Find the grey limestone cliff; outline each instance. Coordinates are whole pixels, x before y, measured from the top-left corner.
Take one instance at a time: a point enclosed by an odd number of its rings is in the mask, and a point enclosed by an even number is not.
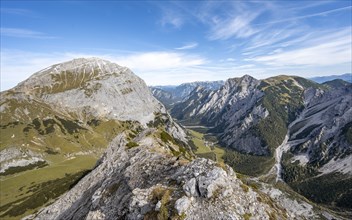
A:
[[[144,124],[153,119],[153,113],[160,111],[163,107],[154,99],[144,81],[134,74],[129,69],[99,58],[80,58],[67,62],[54,65],[38,72],[14,88],[14,92],[28,94],[37,98],[53,106],[74,112],[83,112],[77,116],[84,120],[87,114],[96,118],[104,118],[120,120],[136,120]]]

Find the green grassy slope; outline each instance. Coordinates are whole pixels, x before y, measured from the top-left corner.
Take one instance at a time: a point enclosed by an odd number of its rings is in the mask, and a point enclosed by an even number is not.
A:
[[[11,218],[18,219],[37,210],[69,189],[71,185],[79,179],[89,170],[93,168],[96,162],[104,151],[110,141],[118,134],[125,131],[134,130],[139,126],[133,122],[121,122],[113,120],[93,119],[89,119],[86,121],[78,121],[74,113],[63,112],[53,109],[47,104],[31,99],[24,98],[22,99],[3,99],[0,106],[5,109],[0,114],[1,119],[0,128],[1,135],[0,144],[0,151],[14,149],[28,155],[34,155],[45,161],[23,167],[12,167],[0,175],[1,192],[0,201],[0,218],[6,219]],[[27,157],[20,156],[14,159],[24,159]]]
[[[226,150],[222,148],[213,143],[213,142],[202,133],[192,130],[189,129],[188,131],[191,137],[192,141],[196,147],[197,149],[195,152],[196,155],[200,157],[208,158],[218,162],[224,162],[223,158],[225,151]]]

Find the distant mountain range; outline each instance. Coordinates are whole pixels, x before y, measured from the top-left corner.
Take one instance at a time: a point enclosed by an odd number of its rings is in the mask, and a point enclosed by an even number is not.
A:
[[[174,104],[182,100],[190,94],[196,87],[200,86],[208,90],[216,90],[220,88],[220,87],[224,85],[225,81],[219,80],[221,81],[200,81],[180,84],[180,85],[153,86],[149,87],[155,97],[165,105],[168,109]],[[313,81],[318,83],[322,83],[336,79],[341,79],[347,82],[352,83],[352,73],[345,73],[347,74],[337,75],[323,76],[308,78]]]
[[[352,83],[352,73],[345,73],[347,74],[338,75],[322,76],[315,77],[309,78],[309,79],[314,81],[318,83],[322,83],[336,79],[340,79],[350,83]]]
[[[212,90],[216,90],[220,88],[226,82],[222,81],[208,81],[210,82],[204,81],[205,82],[200,81],[198,82],[184,83],[180,85],[176,86],[151,86],[150,88],[152,92],[152,94],[168,108],[169,108],[175,103],[181,101],[191,93],[196,87],[200,86],[207,89]]]

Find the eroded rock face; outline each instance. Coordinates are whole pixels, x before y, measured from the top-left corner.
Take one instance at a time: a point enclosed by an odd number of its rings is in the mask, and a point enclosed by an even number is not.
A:
[[[208,199],[212,197],[220,191],[226,188],[226,180],[227,174],[222,168],[218,167],[212,167],[214,164],[211,163],[211,161],[201,160],[191,166],[187,166],[182,168],[178,171],[176,179],[179,181],[185,181],[184,186],[183,184],[183,189],[187,196],[192,197],[203,197]],[[209,170],[203,170],[209,167]],[[231,174],[235,177],[234,173]]]
[[[187,196],[190,197],[199,197],[199,192],[197,180],[194,178],[189,179],[183,186],[183,189]]]
[[[28,219],[138,219],[164,217],[182,217],[186,219],[242,219],[246,216],[250,216],[254,219],[270,219],[270,216],[275,216],[279,219],[283,219],[287,214],[285,209],[278,204],[272,205],[267,203],[266,197],[247,186],[238,178],[231,168],[225,165],[221,168],[219,164],[207,159],[195,159],[191,161],[173,156],[167,146],[172,143],[162,144],[156,136],[143,136],[138,139],[138,146],[127,150],[125,137],[121,135],[113,140],[100,162],[93,171],[82,179],[77,185],[51,205],[43,209],[35,216],[30,216]]]
[[[332,88],[326,91],[310,89],[305,92],[305,108],[296,121],[292,123],[290,133],[290,138],[288,142],[291,151],[294,155],[291,162],[299,161],[301,166],[310,163],[319,166],[324,165],[331,162],[322,170],[324,174],[336,172],[346,173],[352,176],[352,168],[351,163],[345,166],[345,169],[335,169],[333,166],[335,161],[343,159],[350,156],[352,152],[352,147],[351,140],[348,140],[348,131],[352,125],[352,99],[351,101],[352,87],[351,83],[346,85]]]
[[[206,127],[209,133],[217,136],[220,145],[237,151],[233,154],[229,150],[224,160],[240,172],[250,175],[264,175],[271,176],[274,172],[277,180],[283,180],[288,183],[298,192],[318,203],[324,203],[332,207],[341,208],[351,211],[352,197],[350,186],[352,175],[352,103],[351,99],[352,89],[352,84],[341,80],[335,80],[322,84],[318,84],[304,78],[292,76],[277,76],[262,80],[257,80],[249,76],[238,78],[228,79],[220,89],[211,91],[198,87],[185,99],[175,104],[170,111],[172,115],[186,125],[200,125]],[[243,169],[250,166],[252,169]]]
[[[214,127],[213,131],[220,134],[219,139],[223,145],[235,149],[240,152],[249,153],[257,155],[266,155],[270,152],[265,144],[264,146],[259,136],[251,132],[252,128],[258,124],[260,120],[265,119],[269,114],[268,110],[263,107],[259,102],[264,94],[258,87],[261,81],[260,81],[248,75],[238,78],[228,79],[222,87],[214,91],[207,90],[198,86],[186,99],[181,102],[176,104],[171,110],[171,114],[176,118],[180,120],[187,120],[192,123],[199,123],[207,126]]]
[[[144,124],[148,122],[154,118],[153,112],[159,112],[163,107],[152,95],[149,90],[144,81],[127,68],[111,62],[97,58],[80,58],[51,66],[34,74],[14,88],[13,92],[26,94],[32,97],[54,106],[60,109],[64,109],[69,112],[82,112],[76,116],[83,122],[87,115],[97,118],[104,118],[120,120],[134,120]]]

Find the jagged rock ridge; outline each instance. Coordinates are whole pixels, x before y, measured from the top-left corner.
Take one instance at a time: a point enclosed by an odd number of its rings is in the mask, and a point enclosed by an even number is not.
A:
[[[279,76],[259,81],[249,76],[244,76],[240,78],[229,79],[218,91],[206,91],[199,88],[195,89],[186,100],[175,105],[171,110],[171,114],[182,123],[188,125],[204,125],[209,127],[209,131],[216,134],[221,145],[236,150],[226,152],[224,160],[243,173],[254,175],[270,174],[277,175],[278,181],[283,179],[298,191],[318,202],[350,209],[351,188],[347,186],[352,182],[352,166],[350,162],[352,149],[351,132],[352,119],[351,84],[340,80],[335,80],[321,85],[299,77]],[[328,191],[335,192],[335,195],[325,196],[320,191]],[[325,179],[331,182],[321,181]],[[333,187],[337,185],[341,187]]]
[[[176,86],[151,86],[150,88],[152,92],[153,95],[168,108],[172,106],[176,103],[186,98],[195,88],[200,86],[210,91],[219,89],[223,84],[224,86],[224,81],[197,81],[199,82],[184,83],[180,85]]]
[[[211,160],[197,159],[190,161],[182,159],[177,159],[167,147],[171,142],[161,144],[157,137],[140,135],[136,140],[139,146],[132,149],[126,148],[126,141],[123,136],[116,137],[110,145],[101,161],[92,172],[85,177],[72,189],[53,204],[42,210],[38,214],[28,217],[28,219],[151,219],[243,219],[250,217],[255,219],[286,218],[302,218],[319,219],[319,212],[313,211],[313,206],[302,201],[292,201],[279,190],[267,188],[263,190],[276,192],[271,194],[287,200],[285,204],[290,204],[290,208],[283,206],[269,196],[246,185],[239,179],[230,167],[226,166],[222,167]]]

